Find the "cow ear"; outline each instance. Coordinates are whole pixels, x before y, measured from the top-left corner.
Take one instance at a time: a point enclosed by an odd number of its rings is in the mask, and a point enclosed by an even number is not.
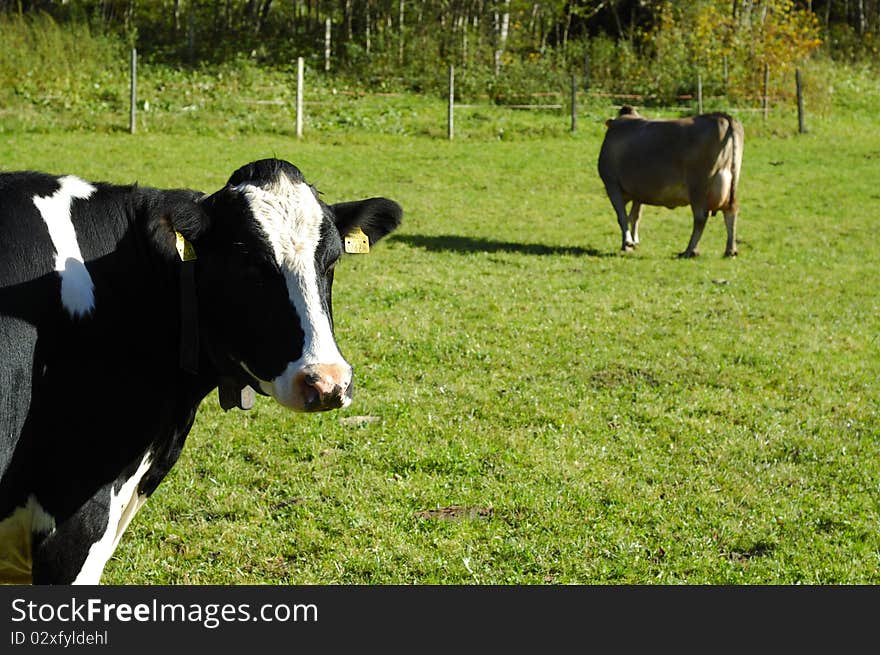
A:
[[[178,232],[190,243],[196,240],[208,229],[209,217],[201,201],[204,196],[198,192],[186,190],[169,190],[163,192],[150,209],[151,216],[148,224],[159,249],[170,257],[177,256]]]
[[[378,197],[363,200],[339,203],[329,206],[333,213],[333,219],[339,233],[344,237],[354,229],[358,227],[366,234],[371,246],[398,227],[402,218],[402,209],[398,203],[385,198]]]
[[[170,214],[174,230],[180,232],[187,240],[195,241],[207,231],[211,222],[206,203],[208,197],[201,193],[193,192],[188,202],[179,203]]]

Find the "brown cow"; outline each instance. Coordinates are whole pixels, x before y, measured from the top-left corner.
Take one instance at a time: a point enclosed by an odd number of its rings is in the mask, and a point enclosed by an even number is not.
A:
[[[598,158],[598,170],[620,225],[623,251],[633,250],[638,243],[638,224],[643,204],[673,208],[690,204],[693,214],[693,230],[687,249],[678,256],[693,257],[710,212],[723,211],[727,230],[726,256],[735,256],[737,252],[735,230],[738,207],[736,193],[741,169],[744,135],[742,124],[726,113],[711,113],[680,119],[645,119],[629,106],[622,106],[617,118],[606,121],[607,129]],[[630,200],[632,204],[628,217],[624,207]]]

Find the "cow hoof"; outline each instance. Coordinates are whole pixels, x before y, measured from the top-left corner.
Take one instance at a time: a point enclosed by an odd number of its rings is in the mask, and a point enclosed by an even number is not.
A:
[[[622,247],[621,252],[634,252],[636,247],[632,244],[627,244]]]
[[[700,254],[699,253],[695,251],[684,251],[686,252],[679,253],[678,257],[687,259],[696,257]]]
[[[725,257],[729,257],[732,258],[737,257],[738,254],[737,251],[726,251],[725,253]]]

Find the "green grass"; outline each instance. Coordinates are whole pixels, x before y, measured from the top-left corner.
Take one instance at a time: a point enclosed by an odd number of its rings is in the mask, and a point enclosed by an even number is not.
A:
[[[334,303],[338,343],[355,368],[356,392],[351,409],[319,415],[291,415],[261,397],[253,411],[222,413],[213,395],[204,403],[180,461],[131,526],[105,572],[104,583],[163,584],[439,583],[444,584],[765,584],[880,583],[880,294],[880,250],[876,236],[880,120],[865,108],[880,96],[877,83],[861,77],[846,112],[808,116],[809,134],[794,135],[795,115],[779,110],[766,126],[755,113],[747,114],[738,259],[723,259],[724,229],[720,216],[710,219],[696,260],[676,260],[690,233],[689,211],[646,207],[638,252],[619,255],[619,231],[595,168],[608,107],[586,110],[574,136],[533,114],[492,114],[485,129],[461,120],[462,140],[446,142],[443,101],[395,96],[384,109],[409,105],[415,123],[437,128],[382,129],[382,113],[348,111],[297,138],[242,130],[149,129],[135,136],[111,131],[8,129],[0,148],[3,169],[34,168],[116,182],[217,189],[237,165],[273,154],[296,163],[331,202],[375,195],[393,197],[405,208],[403,226],[367,256],[348,256],[337,269]],[[497,122],[506,120],[525,124],[497,138]],[[360,414],[381,419],[358,427],[341,421]]]

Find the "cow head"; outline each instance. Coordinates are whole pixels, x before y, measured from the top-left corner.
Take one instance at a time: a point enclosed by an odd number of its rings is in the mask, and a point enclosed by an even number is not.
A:
[[[624,118],[642,118],[635,108],[630,105],[622,105],[618,112],[617,119]],[[607,119],[605,122],[606,128],[611,126],[615,119]]]
[[[348,406],[352,395],[352,368],[340,352],[334,339],[331,293],[335,266],[343,252],[342,241],[346,234],[359,227],[373,244],[398,226],[402,212],[398,204],[381,197],[327,206],[297,168],[284,160],[269,159],[253,162],[235,171],[223,189],[199,201],[204,224],[187,234],[185,226],[177,227],[192,243],[197,254],[195,270],[202,347],[221,374],[273,397],[281,405],[300,411],[319,411]]]

